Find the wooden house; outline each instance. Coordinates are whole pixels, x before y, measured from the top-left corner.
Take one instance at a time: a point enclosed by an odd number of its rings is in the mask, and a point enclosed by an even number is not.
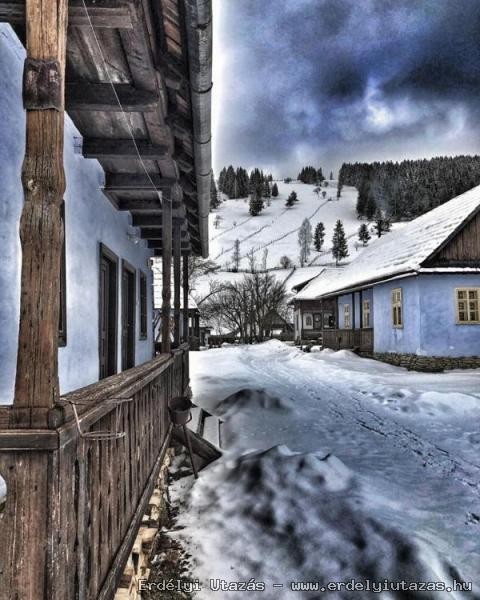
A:
[[[476,187],[406,224],[372,243],[358,258],[342,269],[326,269],[300,291],[294,299],[295,315],[295,335],[297,339],[313,339],[332,349],[348,348],[386,361],[416,369],[434,370],[462,367],[480,367],[480,187]]]
[[[188,253],[207,256],[211,170],[210,121],[212,13],[209,0],[0,0],[0,157],[1,177],[0,322],[2,329],[0,391],[0,481],[6,481],[6,503],[0,515],[0,599],[107,600],[114,597],[165,458],[173,430],[167,407],[172,396],[184,396],[188,387],[188,324],[181,336],[181,300],[188,307]],[[152,274],[149,266],[154,255],[163,261],[162,313],[165,317],[160,354],[154,356]],[[173,304],[173,343],[168,328]]]

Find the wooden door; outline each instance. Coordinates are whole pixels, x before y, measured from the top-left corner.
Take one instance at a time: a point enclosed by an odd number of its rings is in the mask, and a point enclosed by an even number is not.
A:
[[[99,380],[117,373],[117,260],[115,256],[102,245],[100,256],[99,306]]]
[[[135,366],[135,310],[136,306],[135,287],[135,270],[124,261],[122,272],[122,370],[126,370]]]

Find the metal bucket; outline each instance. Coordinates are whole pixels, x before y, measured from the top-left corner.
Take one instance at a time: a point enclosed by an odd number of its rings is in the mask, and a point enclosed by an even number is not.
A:
[[[186,397],[177,397],[170,400],[168,407],[169,407],[170,418],[173,424],[178,426],[182,426],[189,422],[191,418],[191,409],[192,405],[190,399]]]

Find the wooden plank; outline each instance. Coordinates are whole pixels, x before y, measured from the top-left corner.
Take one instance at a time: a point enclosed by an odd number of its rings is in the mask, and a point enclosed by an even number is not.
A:
[[[161,450],[151,470],[145,486],[142,489],[142,493],[138,501],[134,514],[122,543],[113,560],[107,576],[98,595],[97,600],[110,600],[113,596],[118,586],[126,563],[132,547],[137,535],[140,524],[156,484],[158,475],[164,460],[166,452],[169,446],[172,426],[170,426],[162,445]]]
[[[149,178],[145,173],[115,173],[107,172],[105,175],[105,190],[113,192],[127,191],[130,190],[152,190],[152,181],[156,188],[162,190],[170,190],[176,181],[174,178],[166,178],[162,177],[157,173],[151,173]]]
[[[147,140],[138,140],[134,143],[132,139],[83,138],[83,156],[87,158],[107,159],[124,158],[138,158],[137,148],[142,158],[149,160],[155,160],[167,158],[169,150],[166,145],[155,145]]]
[[[85,111],[126,112],[149,112],[157,109],[159,97],[156,93],[137,89],[130,85],[126,84],[115,84],[113,89],[109,83],[91,83],[84,81],[80,82],[67,83],[65,91],[66,95],[66,110]],[[118,102],[120,100],[121,107]]]
[[[8,429],[10,430],[0,432],[0,452],[20,450],[34,450],[41,451],[58,449],[59,445],[59,439],[57,431],[36,429]]]
[[[143,198],[141,199],[124,199],[118,200],[117,207],[118,211],[143,211],[162,213],[162,205],[159,198],[153,198],[149,199]]]
[[[119,3],[113,0],[86,0],[87,9],[94,28],[132,29],[132,22],[129,7],[127,3]],[[0,22],[7,22],[13,25],[25,25],[25,0],[0,0]],[[81,0],[70,0],[68,10],[68,23],[69,27],[91,27]]]

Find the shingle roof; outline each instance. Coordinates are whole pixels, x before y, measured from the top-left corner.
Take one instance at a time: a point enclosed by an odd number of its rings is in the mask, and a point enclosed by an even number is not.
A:
[[[326,269],[314,279],[297,295],[295,299],[313,299],[358,286],[400,275],[418,271],[422,265],[457,229],[465,221],[480,208],[480,185],[443,204],[373,242],[354,260],[341,270]]]

